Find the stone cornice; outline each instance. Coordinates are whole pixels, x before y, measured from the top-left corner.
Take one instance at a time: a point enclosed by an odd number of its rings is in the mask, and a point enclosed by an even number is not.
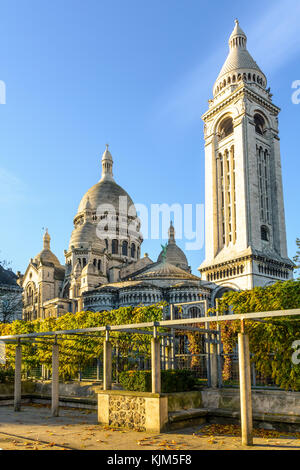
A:
[[[292,269],[294,265],[283,261],[275,260],[267,256],[255,255],[256,254],[251,254],[245,256],[239,257],[219,263],[206,266],[202,268],[200,267],[198,268],[199,272],[206,272],[211,270],[215,270],[220,268],[228,266],[233,265],[242,261],[251,260],[253,260],[268,263],[274,265],[274,266],[283,267],[287,269]]]
[[[222,101],[211,108],[205,113],[202,115],[202,119],[204,122],[220,112],[224,108],[225,108],[237,99],[243,96],[247,95],[248,98],[251,98],[259,104],[263,105],[265,107],[270,111],[276,115],[280,112],[280,108],[275,105],[248,88],[243,84],[243,86],[239,87],[230,95]]]

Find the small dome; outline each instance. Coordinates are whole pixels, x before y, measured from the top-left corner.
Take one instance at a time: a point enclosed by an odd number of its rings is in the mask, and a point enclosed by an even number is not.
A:
[[[244,32],[239,25],[238,20],[235,20],[235,26],[229,40],[229,53],[214,85],[214,95],[215,95],[219,86],[224,80],[227,84],[227,80],[229,74],[230,82],[231,84],[232,74],[235,74],[235,83],[237,83],[238,74],[248,76],[249,73],[253,79],[253,71],[256,76],[258,72],[265,87],[267,82],[265,75],[247,50],[247,38]]]
[[[155,278],[164,279],[177,279],[186,280],[184,279],[193,280],[200,280],[200,278],[174,265],[167,262],[159,262],[142,273],[135,278],[140,279],[157,279]]]
[[[73,245],[76,248],[81,248],[79,247],[87,248],[91,245],[93,248],[97,249],[104,250],[106,246],[104,240],[100,239],[97,235],[96,231],[97,225],[94,224],[88,221],[85,222],[85,223],[74,228],[72,232],[69,247],[70,250]]]
[[[38,264],[41,262],[42,264],[46,263],[50,263],[54,264],[55,267],[61,267],[61,265],[58,259],[55,254],[51,251],[50,246],[51,237],[50,236],[48,232],[47,228],[43,237],[43,250],[35,256],[34,260],[33,258],[34,263]]]
[[[174,245],[168,244],[166,248],[166,262],[178,267],[187,271],[189,271],[189,268],[187,259],[183,251],[175,244]],[[163,251],[162,251],[159,256],[157,260],[157,262],[162,262],[163,260]]]
[[[59,261],[58,259],[51,250],[45,249],[43,249],[34,259],[33,261],[37,264],[39,264],[40,261],[42,264],[47,263],[53,263],[55,267],[61,266]]]
[[[165,262],[178,267],[186,271],[190,271],[188,263],[186,256],[182,250],[177,246],[175,239],[175,229],[171,220],[169,231],[169,238],[168,243],[165,250],[166,251],[162,250],[158,257],[157,262],[160,263],[165,260]]]

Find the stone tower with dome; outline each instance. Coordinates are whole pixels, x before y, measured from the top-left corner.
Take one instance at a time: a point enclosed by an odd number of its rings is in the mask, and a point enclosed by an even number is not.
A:
[[[65,255],[65,266],[61,265],[58,259],[50,248],[50,236],[47,230],[44,235],[42,251],[31,260],[25,274],[19,278],[19,283],[23,288],[23,318],[27,320],[59,316],[67,312],[75,312],[81,310],[101,311],[127,305],[148,304],[164,300],[170,301],[173,297],[180,301],[189,301],[209,298],[210,290],[204,286],[199,277],[192,275],[185,254],[176,244],[174,227],[172,221],[169,230],[169,239],[166,248],[166,256],[161,252],[155,263],[146,254],[141,258],[141,246],[143,239],[140,229],[140,222],[132,199],[124,189],[117,184],[113,176],[113,159],[107,145],[102,157],[102,173],[100,181],[90,188],[81,199],[73,222],[74,226]]]
[[[203,279],[214,283],[223,288],[246,289],[292,278],[293,264],[288,258],[287,251],[278,121],[279,108],[272,102],[272,96],[267,86],[267,80],[265,75],[247,50],[247,38],[236,19],[234,29],[229,39],[229,53],[213,87],[213,99],[209,100],[209,110],[203,115],[205,146],[205,241],[206,258],[199,268]]]

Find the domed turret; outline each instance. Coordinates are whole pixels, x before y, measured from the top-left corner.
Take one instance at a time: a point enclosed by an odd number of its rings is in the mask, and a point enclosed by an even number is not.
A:
[[[175,239],[175,229],[171,220],[169,231],[168,232],[169,236],[168,243],[165,250],[162,250],[156,262],[160,263],[164,261],[167,263],[182,269],[189,272],[190,270],[187,259],[184,253],[177,245]]]
[[[78,225],[72,232],[69,244],[69,250],[73,246],[78,249],[82,248],[86,249],[90,247],[103,251],[106,247],[104,240],[100,239],[97,235],[96,230],[96,225],[91,222],[87,221],[81,225]]]
[[[241,28],[237,19],[235,21],[235,26],[229,38],[229,53],[215,83],[213,91],[214,97],[227,86],[237,85],[239,81],[243,80],[247,82],[257,84],[264,88],[266,87],[267,81],[266,77],[250,54],[247,49],[247,36]]]
[[[87,200],[90,207],[89,208],[95,211],[102,205],[111,205],[116,212],[119,212],[121,204],[125,202],[125,210],[131,208],[130,215],[136,216],[136,213],[132,199],[124,189],[116,183],[113,177],[113,159],[107,145],[102,157],[102,175],[100,181],[90,188],[83,197],[79,205],[77,215],[86,209]],[[120,197],[126,198],[121,200],[121,202]]]
[[[47,263],[51,263],[56,267],[61,267],[61,265],[58,259],[55,255],[51,250],[50,248],[50,244],[51,238],[48,232],[48,228],[46,230],[43,237],[43,250],[37,255],[36,256],[33,261],[37,264],[42,263],[42,264]]]

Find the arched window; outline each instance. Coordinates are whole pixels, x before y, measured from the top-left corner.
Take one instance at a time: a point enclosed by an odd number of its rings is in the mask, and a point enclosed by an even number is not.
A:
[[[263,225],[262,227],[261,225],[261,239],[264,241],[269,241],[269,231],[267,227]]]
[[[101,260],[98,260],[98,269],[100,272],[101,268]]]
[[[264,135],[265,129],[265,121],[263,117],[259,114],[255,114],[254,116],[255,132],[261,135]]]
[[[233,133],[233,121],[231,117],[226,117],[221,123],[219,127],[219,140],[221,140]]]
[[[125,239],[122,244],[122,255],[127,256],[128,256],[128,243]]]
[[[193,306],[195,307],[190,307],[188,311],[188,318],[196,318],[201,317],[201,309],[198,307]]]
[[[135,254],[136,248],[134,243],[132,243],[131,246],[131,257],[134,258],[135,258]]]
[[[114,239],[112,241],[112,254],[118,254],[118,240]]]
[[[86,264],[86,258],[83,258],[83,268]]]

